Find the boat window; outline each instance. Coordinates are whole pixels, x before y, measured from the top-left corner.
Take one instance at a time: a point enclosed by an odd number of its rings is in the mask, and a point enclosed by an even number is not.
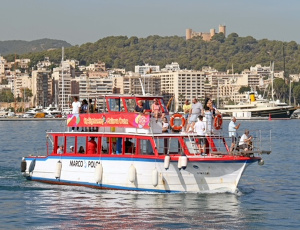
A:
[[[125,111],[123,103],[124,102],[120,99],[122,98],[112,98],[110,99],[109,100],[109,107],[110,111],[121,112],[121,111]]]
[[[168,154],[169,144],[169,138],[155,138],[155,142],[157,149],[159,155],[164,155]]]
[[[136,101],[133,99],[125,99],[125,101],[128,112],[134,112],[135,107],[136,105]]]
[[[116,137],[116,154],[120,155],[121,153],[122,155],[123,143],[123,138],[118,137],[117,139]]]
[[[161,155],[172,154],[179,154],[183,152],[183,150],[178,138],[162,137],[158,137],[160,138],[155,138],[155,141],[158,153]]]
[[[180,154],[184,151],[183,150],[178,138],[169,138],[169,154]]]
[[[94,137],[95,136],[90,136],[88,139],[86,147],[86,153],[89,154],[97,154],[98,152],[98,138]]]
[[[117,138],[115,137],[102,137],[102,147],[101,145],[102,153],[105,154],[116,154],[117,148]]]
[[[66,144],[67,148],[66,149],[66,153],[75,153],[75,137],[73,136],[71,137],[67,137],[66,140]]]
[[[86,152],[86,137],[78,137],[77,140],[77,153],[80,154],[85,154]]]
[[[149,139],[144,140],[143,139],[139,140],[140,142],[140,153],[138,154],[143,155],[154,155],[154,151],[151,143]]]
[[[126,138],[124,143],[125,147],[125,154],[127,155],[131,155],[135,154],[136,138]]]
[[[109,153],[108,149],[109,149],[108,145],[109,147],[109,139],[106,137],[101,137],[101,145],[102,143],[101,148],[101,153],[103,154],[107,154]]]
[[[54,147],[54,153],[61,154],[65,153],[66,151],[65,152],[64,138],[65,137],[62,136],[58,137],[57,144],[57,145],[58,146]]]

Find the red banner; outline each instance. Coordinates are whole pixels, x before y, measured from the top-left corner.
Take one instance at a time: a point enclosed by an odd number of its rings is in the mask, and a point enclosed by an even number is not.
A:
[[[150,116],[149,115],[137,114],[133,113],[119,114],[97,114],[91,113],[93,114],[69,114],[67,120],[67,126],[70,127],[113,127],[140,128],[149,129]]]

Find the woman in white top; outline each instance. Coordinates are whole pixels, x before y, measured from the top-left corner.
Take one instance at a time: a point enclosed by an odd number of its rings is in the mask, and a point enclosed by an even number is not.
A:
[[[169,126],[169,125],[168,121],[166,117],[163,118],[162,127],[162,132],[168,132]]]

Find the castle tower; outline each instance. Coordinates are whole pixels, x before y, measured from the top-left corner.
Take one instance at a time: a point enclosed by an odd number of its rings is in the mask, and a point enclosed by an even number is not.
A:
[[[186,29],[186,40],[188,40],[192,38],[192,29]]]
[[[223,33],[226,38],[226,26],[224,25],[219,25],[219,33]]]
[[[211,39],[215,34],[215,29],[210,29],[210,33]]]

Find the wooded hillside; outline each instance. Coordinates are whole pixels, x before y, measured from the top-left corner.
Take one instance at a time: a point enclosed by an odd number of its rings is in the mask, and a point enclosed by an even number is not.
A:
[[[185,41],[185,38],[176,36],[168,37],[161,37],[156,35],[145,38],[130,37],[124,36],[114,36],[101,39],[94,43],[87,43],[80,46],[76,46],[65,48],[65,59],[74,59],[79,60],[81,65],[87,65],[98,61],[102,61],[106,63],[107,67],[124,68],[128,71],[133,71],[135,65],[142,65],[146,63],[162,67],[173,62],[178,62],[181,68],[200,70],[204,66],[210,66],[215,68],[220,71],[232,70],[232,64],[235,73],[239,73],[243,70],[259,64],[269,66],[271,61],[275,61],[275,70],[286,70],[286,76],[291,73],[299,73],[300,59],[299,45],[295,42],[272,41],[265,39],[261,40],[257,40],[250,36],[246,37],[240,37],[235,33],[230,34],[226,39],[222,33],[214,36],[212,41],[206,42],[200,38]],[[22,58],[30,58],[32,61],[32,65],[48,56],[50,59],[58,64],[61,60],[61,49],[49,51],[44,51],[36,53],[30,53],[21,55]],[[14,55],[8,55],[6,58],[13,62]],[[284,65],[284,57],[285,59],[285,68]]]

